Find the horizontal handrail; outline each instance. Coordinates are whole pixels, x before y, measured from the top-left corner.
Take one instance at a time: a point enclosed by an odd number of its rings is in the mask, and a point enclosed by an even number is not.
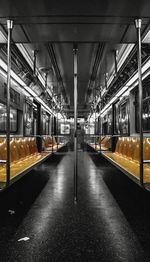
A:
[[[0,160],[0,163],[5,163],[5,165],[7,161],[5,160]]]
[[[144,164],[149,163],[150,163],[150,160],[143,160],[143,162]]]

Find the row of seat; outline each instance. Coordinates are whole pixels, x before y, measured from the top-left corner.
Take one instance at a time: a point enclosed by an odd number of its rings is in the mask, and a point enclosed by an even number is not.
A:
[[[120,137],[117,142],[115,150],[115,152],[103,152],[103,155],[112,160],[120,166],[129,173],[139,179],[140,173],[139,157],[139,153],[140,139],[137,137]],[[150,138],[144,138],[143,143],[143,156],[144,160],[150,160]],[[144,182],[150,182],[150,164],[144,164]]]
[[[96,144],[91,144],[89,145],[97,151],[101,151],[99,150],[105,151],[110,149],[111,145],[111,137],[105,136],[100,136],[97,141]]]
[[[11,138],[10,145],[10,177],[11,179],[16,176],[30,168],[34,165],[38,163],[49,155],[49,153],[45,152],[43,152],[39,153],[37,148],[36,139],[37,138],[29,137],[22,137],[18,138]],[[0,160],[6,160],[6,152],[7,148],[6,143],[6,139],[4,138],[0,138]],[[6,165],[2,163],[0,163],[0,182],[5,182],[6,180]]]
[[[56,142],[56,140],[55,136],[43,136],[43,147],[45,151],[53,151],[51,150],[56,151],[58,149],[60,149],[63,145],[64,144],[60,144]]]

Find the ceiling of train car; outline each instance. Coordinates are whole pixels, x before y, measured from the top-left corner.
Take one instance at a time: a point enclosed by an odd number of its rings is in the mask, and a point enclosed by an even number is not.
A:
[[[136,32],[134,22],[135,18],[139,17],[143,17],[142,29],[142,33],[147,32],[149,28],[150,16],[149,17],[150,1],[146,0],[139,1],[133,0],[115,0],[117,1],[107,0],[103,1],[99,0],[76,1],[62,0],[44,0],[38,0],[34,1],[28,0],[24,1],[16,0],[1,0],[0,5],[0,23],[6,30],[6,20],[11,17],[14,21],[13,36],[14,43],[24,43],[32,58],[33,56],[32,50],[39,50],[38,55],[37,64],[38,68],[51,66],[51,61],[45,43],[52,43],[62,79],[70,101],[70,105],[73,106],[73,42],[78,42],[78,80],[79,106],[84,109],[89,82],[92,77],[92,73],[97,53],[99,43],[104,43],[103,53],[99,60],[99,65],[97,68],[99,82],[103,87],[105,79],[104,75],[107,71],[110,75],[114,69],[114,59],[112,50],[121,50],[123,43],[136,43]],[[49,76],[48,81],[51,82],[52,80]]]
[[[111,16],[132,17],[136,17],[140,15],[145,17],[149,17],[149,11],[150,5],[149,1],[143,0],[138,1],[134,0],[117,0],[113,1],[109,0],[101,1],[103,0],[86,0],[86,2],[81,1],[77,0],[76,1],[68,0],[60,0],[58,1],[54,0],[48,1],[50,0],[38,0],[34,1],[28,0],[24,1],[16,0],[11,1],[9,0],[1,0],[2,7],[0,11],[0,16],[18,16],[22,17],[29,16],[43,16],[47,15],[47,16],[51,15],[66,16],[80,15],[101,16]]]

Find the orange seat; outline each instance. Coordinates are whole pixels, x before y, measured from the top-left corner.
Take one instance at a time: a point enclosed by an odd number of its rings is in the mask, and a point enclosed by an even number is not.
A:
[[[110,144],[111,140],[110,137],[106,136],[101,140],[101,148],[104,150],[108,150],[110,148]]]
[[[55,136],[50,137],[52,136],[46,136],[44,137],[43,138],[43,146],[46,151],[52,151],[52,149],[53,147],[53,150],[57,150],[57,147],[59,148],[62,146],[58,144],[58,146],[57,144]]]
[[[139,138],[135,137],[119,137],[116,145],[115,152],[113,153],[105,153],[106,156],[114,161],[131,174],[139,178],[140,174],[139,156],[139,152],[140,142]],[[143,159],[146,160],[150,160],[150,138],[144,138],[143,145]],[[146,182],[150,182],[150,164],[144,164],[144,181]]]
[[[38,160],[44,159],[47,155],[48,154],[39,153],[37,147],[35,138],[26,138],[20,137],[22,138],[11,138],[10,141],[10,178],[14,177],[33,166],[36,163],[40,161]],[[2,160],[6,160],[6,149],[7,151],[6,139],[1,139],[0,142],[0,159]],[[4,164],[0,164],[0,179],[1,183],[6,181],[6,165]]]

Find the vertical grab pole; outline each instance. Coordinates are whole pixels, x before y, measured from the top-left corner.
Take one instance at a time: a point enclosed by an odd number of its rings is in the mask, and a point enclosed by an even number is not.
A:
[[[102,130],[101,117],[101,88],[100,91],[100,103],[99,107],[100,117],[100,153],[101,151],[101,146],[102,134]]]
[[[115,69],[115,77],[117,77],[118,70],[117,59],[118,54],[118,50],[113,50],[114,55]]]
[[[141,56],[141,28],[142,20],[140,19],[136,19],[135,22],[136,27],[137,31],[138,50],[138,68],[139,86],[139,122],[140,140],[139,154],[140,156],[140,182],[143,187],[143,95],[142,82],[142,78],[141,63],[142,65]]]
[[[33,64],[33,76],[36,77],[36,64],[37,58],[38,50],[34,50]]]
[[[74,45],[73,52],[74,50],[74,200],[76,203],[77,199],[77,45]]]
[[[58,150],[58,109],[57,111],[57,122],[56,120],[57,124],[56,127],[56,131],[57,141],[56,139],[57,143],[57,152]],[[57,101],[58,103],[58,99],[57,97]],[[57,92],[58,94],[58,91]]]
[[[96,108],[95,111],[95,151],[96,149],[96,137],[97,139],[96,134]]]
[[[57,139],[57,152],[58,150],[58,111],[57,114],[57,137],[56,135]]]
[[[52,117],[52,155],[53,153],[53,138],[54,126],[54,114]]]
[[[94,127],[95,131],[95,151],[96,149],[96,107],[95,110],[95,129]],[[96,102],[96,87],[95,89],[95,104]]]
[[[11,20],[7,20],[8,37],[7,44],[7,114],[6,131],[6,137],[7,143],[6,141],[7,148],[7,152],[6,150],[7,155],[6,170],[7,177],[6,178],[6,185],[8,186],[10,182],[10,90],[11,72],[11,38],[13,25],[13,21]]]

